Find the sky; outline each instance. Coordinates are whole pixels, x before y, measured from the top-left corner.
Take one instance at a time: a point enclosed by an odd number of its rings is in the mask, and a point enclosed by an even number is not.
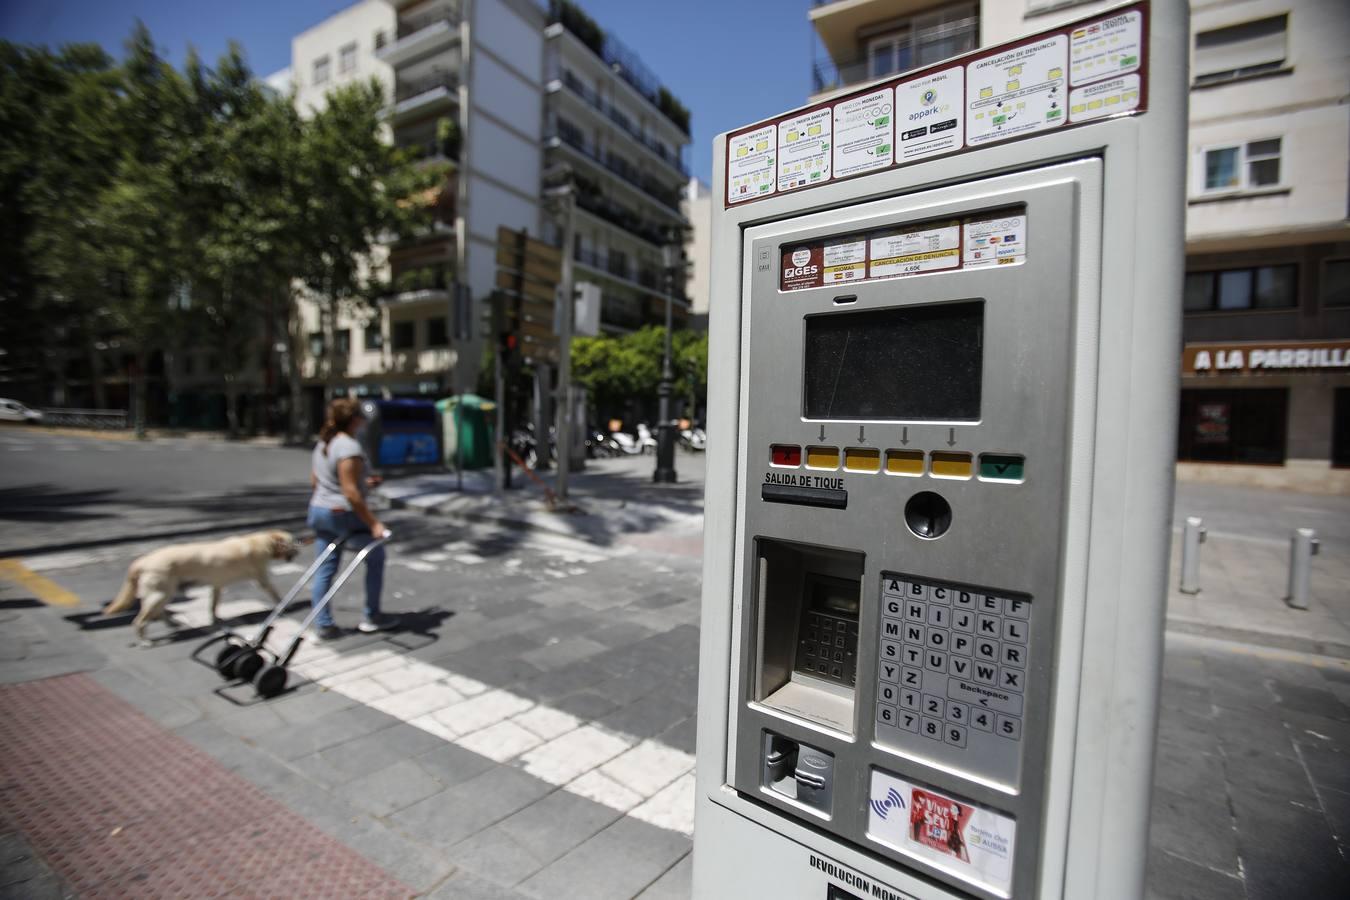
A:
[[[803,105],[809,93],[812,34],[807,15],[811,0],[685,0],[680,5],[642,0],[581,0],[581,5],[601,26],[638,54],[650,70],[692,111],[692,145],[686,150],[693,173],[711,184],[711,143],[716,134]],[[290,38],[349,4],[338,0],[7,0],[0,0],[0,38],[55,47],[68,42],[98,42],[118,57],[136,18],[145,22],[159,47],[178,64],[190,44],[208,61],[215,61],[232,39],[240,43],[254,72],[263,77],[290,64]]]

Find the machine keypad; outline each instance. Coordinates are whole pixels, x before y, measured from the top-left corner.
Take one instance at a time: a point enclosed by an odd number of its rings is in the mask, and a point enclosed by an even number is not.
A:
[[[936,581],[893,574],[882,574],[882,623],[878,678],[878,738],[905,745],[908,733],[951,748],[1004,755],[1021,741],[1030,635],[1032,602],[1025,596],[975,591]]]
[[[804,616],[799,637],[797,668],[816,677],[851,686],[856,682],[856,652],[858,629],[857,621],[852,618],[808,610]]]

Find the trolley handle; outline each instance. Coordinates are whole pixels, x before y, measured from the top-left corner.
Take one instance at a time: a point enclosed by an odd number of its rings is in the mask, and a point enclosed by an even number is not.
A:
[[[394,536],[387,528],[384,535],[361,548],[351,562],[341,573],[328,590],[302,622],[297,633],[280,661],[280,665],[285,666],[294,655],[307,630],[364,560],[372,551],[386,543]],[[350,538],[350,534],[343,537],[344,542]]]
[[[265,620],[254,643],[258,645],[265,641],[275,623],[286,611],[291,603],[303,588],[312,578],[325,561],[344,545],[350,535],[342,535],[329,543],[322,553],[314,560],[301,577],[290,589]]]

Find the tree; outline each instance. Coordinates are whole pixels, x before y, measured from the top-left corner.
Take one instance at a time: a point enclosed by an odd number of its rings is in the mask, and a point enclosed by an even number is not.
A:
[[[573,376],[576,383],[586,388],[597,410],[617,410],[633,400],[650,400],[656,397],[661,377],[665,334],[664,327],[652,325],[621,336],[606,335],[576,338],[572,345]],[[707,364],[707,334],[681,330],[672,333],[672,368],[674,376],[674,396],[685,401],[684,415],[693,416],[706,396]]]
[[[411,155],[382,141],[378,128],[384,102],[378,82],[365,84],[356,84],[331,92],[324,107],[302,129],[298,153],[295,204],[299,245],[296,274],[321,308],[324,338],[321,366],[328,396],[332,396],[335,380],[335,324],[339,311],[370,302],[386,288],[376,273],[376,250],[382,242],[411,232],[427,224],[423,205],[414,199],[445,184],[445,168],[416,166]]]

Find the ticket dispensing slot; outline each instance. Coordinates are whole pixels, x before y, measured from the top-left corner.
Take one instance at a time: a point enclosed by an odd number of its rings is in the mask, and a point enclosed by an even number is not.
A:
[[[761,538],[758,543],[760,647],[756,677],[756,698],[766,706],[850,735],[854,731],[859,615],[864,556],[860,553]]]

